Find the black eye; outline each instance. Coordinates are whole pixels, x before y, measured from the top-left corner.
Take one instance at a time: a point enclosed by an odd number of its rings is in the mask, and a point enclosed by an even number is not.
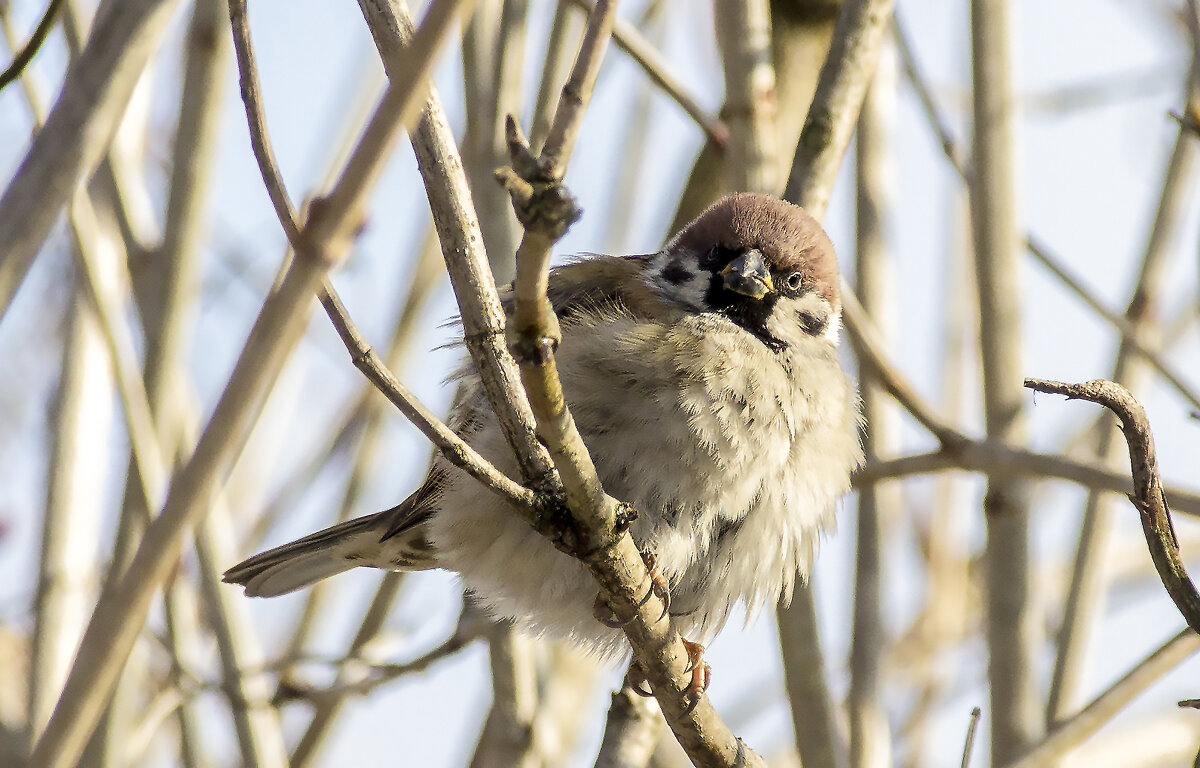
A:
[[[803,282],[803,277],[801,273],[797,272],[793,272],[786,277],[785,281],[785,285],[791,292],[798,292],[802,286]]]

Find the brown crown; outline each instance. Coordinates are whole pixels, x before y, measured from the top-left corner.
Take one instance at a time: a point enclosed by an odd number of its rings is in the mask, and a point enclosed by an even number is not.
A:
[[[759,248],[775,270],[801,272],[807,285],[824,297],[834,308],[839,306],[839,269],[832,244],[819,222],[798,206],[768,195],[753,193],[738,193],[724,198],[713,204],[675,236],[667,246],[668,251],[702,254],[717,246],[735,250]]]

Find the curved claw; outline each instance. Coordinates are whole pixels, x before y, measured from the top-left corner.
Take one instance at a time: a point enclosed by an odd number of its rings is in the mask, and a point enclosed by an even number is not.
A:
[[[640,682],[631,682],[631,690],[639,696],[649,698],[654,696],[653,692],[647,688],[643,688]]]
[[[653,595],[657,596],[663,603],[663,610],[658,619],[659,621],[668,616],[671,602],[671,595],[669,585],[666,579],[656,567],[656,556],[651,550],[641,551],[642,558],[648,570],[651,581],[650,589],[642,601],[643,605]]]
[[[636,694],[642,697],[653,697],[653,693],[650,689],[642,686],[646,681],[645,675],[641,668],[635,663],[631,664],[628,671],[626,680],[632,691]]]
[[[686,692],[687,707],[685,709],[685,714],[689,714],[695,709],[711,682],[711,667],[702,660],[704,649],[702,645],[685,640],[683,642],[689,658],[688,670],[692,672],[692,680]]]
[[[615,629],[622,629],[634,620],[635,616],[631,616],[627,619],[623,620],[619,618],[608,604],[604,601],[603,596],[598,594],[593,607],[593,615],[596,620],[607,627]]]

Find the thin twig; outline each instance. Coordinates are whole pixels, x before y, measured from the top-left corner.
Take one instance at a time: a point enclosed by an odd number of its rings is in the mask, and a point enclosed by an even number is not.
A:
[[[55,22],[59,10],[63,4],[63,0],[50,0],[44,13],[27,43],[15,56],[10,64],[0,75],[0,91],[19,78],[43,44]]]
[[[981,709],[975,706],[970,713],[970,718],[964,745],[961,763],[961,768],[969,768],[972,753],[977,731],[981,718]]]
[[[277,217],[289,243],[294,247],[299,247],[300,237],[300,227],[295,209],[291,203],[268,137],[259,81],[251,39],[245,0],[228,0],[230,21],[233,34],[233,42],[238,64],[240,93],[246,111],[252,150]]]
[[[613,42],[637,64],[651,81],[670,98],[701,128],[709,140],[724,148],[729,136],[729,128],[723,121],[712,115],[687,91],[685,86],[670,72],[670,65],[653,44],[648,41],[634,24],[619,18],[615,22],[612,34]],[[590,0],[566,0],[590,14],[595,4]],[[531,129],[531,146],[538,147],[536,130]]]
[[[599,65],[612,33],[616,18],[616,0],[599,0],[589,16],[578,54],[569,79],[563,88],[548,135],[539,155],[539,161],[546,176],[560,181],[565,175],[567,160],[570,156],[599,71]]]
[[[1120,420],[1128,446],[1135,491],[1129,499],[1139,511],[1147,544],[1163,585],[1190,627],[1200,633],[1200,595],[1187,573],[1179,553],[1177,540],[1158,470],[1152,435],[1144,409],[1124,387],[1109,381],[1097,380],[1077,384],[1031,379],[1025,379],[1025,386],[1036,391],[1064,395],[1070,399],[1082,399],[1102,405],[1114,412]]]
[[[461,468],[487,488],[495,492],[528,517],[538,515],[538,501],[535,493],[513,481],[497,469],[418,401],[412,393],[400,383],[361,335],[331,284],[327,280],[320,288],[319,297],[329,317],[351,356],[354,365],[435,445],[450,462]]]
[[[478,637],[478,627],[473,623],[465,626],[461,620],[454,633],[444,642],[412,661],[401,663],[363,665],[359,659],[344,659],[341,663],[364,667],[365,676],[357,681],[344,677],[329,687],[321,688],[292,687],[287,693],[288,698],[321,702],[328,698],[342,699],[348,696],[365,696],[380,686],[399,678],[423,672],[435,663],[455,654]]]
[[[963,470],[994,475],[1007,473],[1067,480],[1086,487],[1124,495],[1133,491],[1133,485],[1128,475],[1114,470],[1099,461],[1074,460],[1054,454],[1043,454],[989,439],[977,440],[969,439],[946,449],[869,463],[852,475],[852,481],[856,487],[874,483],[884,479],[951,470]],[[1174,511],[1200,517],[1200,493],[1192,489],[1165,488],[1169,503]]]
[[[943,446],[952,446],[964,440],[964,435],[949,422],[936,413],[932,405],[924,399],[888,360],[885,350],[887,345],[882,333],[877,329],[853,293],[843,280],[843,319],[859,360],[871,365],[873,375],[878,377],[878,383],[902,405],[917,421],[934,435]]]
[[[323,692],[314,703],[314,712],[307,728],[289,758],[289,768],[303,768],[316,757],[321,743],[328,734],[337,714],[345,702],[345,696],[340,694],[351,692],[343,688],[347,683],[353,684],[345,668],[341,668],[331,687]],[[386,573],[376,592],[346,653],[347,661],[359,659],[368,643],[378,635],[399,591],[404,575],[400,573]]]
[[[572,0],[557,0],[535,103],[533,115],[530,122],[530,142],[535,151],[540,149],[549,130],[560,82],[565,81],[571,61],[567,58],[569,49],[567,43],[575,25],[573,21],[576,15],[570,11],[569,4]]]

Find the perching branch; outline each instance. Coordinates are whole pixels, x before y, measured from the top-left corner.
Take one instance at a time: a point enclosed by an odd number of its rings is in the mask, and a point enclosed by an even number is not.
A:
[[[665,616],[662,601],[652,593],[648,571],[627,529],[628,510],[604,493],[589,454],[567,408],[555,361],[555,351],[559,338],[557,321],[546,296],[551,247],[581,214],[561,181],[575,136],[594,83],[615,16],[615,2],[600,1],[591,14],[578,55],[541,155],[535,157],[511,118],[508,133],[512,164],[496,174],[508,191],[525,232],[517,257],[513,318],[507,335],[542,438],[560,475],[571,517],[571,530],[564,543],[594,573],[604,597],[618,618],[629,621],[624,630],[674,733],[697,766],[725,766],[760,762],[728,729],[704,697],[689,704],[686,694],[690,681],[687,656],[680,637]]]
[[[655,699],[635,693],[627,675],[620,689],[613,692],[601,744],[594,768],[633,768],[647,766],[655,750],[663,722]]]

